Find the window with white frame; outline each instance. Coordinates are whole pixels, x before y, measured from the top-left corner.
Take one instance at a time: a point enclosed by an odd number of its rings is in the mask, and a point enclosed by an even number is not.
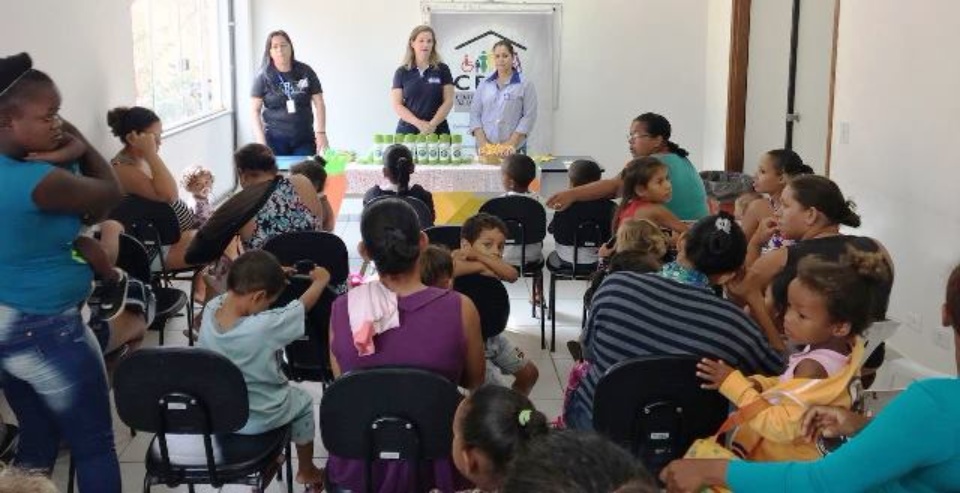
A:
[[[225,109],[223,84],[226,79],[223,75],[221,32],[222,0],[134,0],[131,7],[136,95],[136,104],[156,110],[168,129],[186,124]]]

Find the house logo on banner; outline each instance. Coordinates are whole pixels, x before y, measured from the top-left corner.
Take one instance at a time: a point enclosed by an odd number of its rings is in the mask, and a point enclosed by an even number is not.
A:
[[[509,41],[514,47],[516,54],[513,69],[522,74],[521,53],[529,50],[526,46],[514,40],[508,38],[492,30],[488,30],[455,46],[455,59],[451,61],[451,68],[454,73],[453,82],[455,89],[455,99],[454,112],[469,113],[475,90],[479,85],[494,69],[493,56],[490,47],[499,40]],[[490,37],[498,38],[490,41]]]

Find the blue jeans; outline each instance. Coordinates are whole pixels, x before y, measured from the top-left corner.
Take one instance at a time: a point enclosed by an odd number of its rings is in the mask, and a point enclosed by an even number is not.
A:
[[[268,146],[276,156],[314,156],[317,152],[315,137],[311,134],[305,137],[297,139],[283,135],[267,132],[265,138]]]
[[[0,381],[21,428],[20,443],[15,465],[22,468],[49,471],[55,463],[61,438],[66,440],[76,465],[79,491],[83,493],[119,493],[121,489],[120,473],[114,442],[108,385],[103,361],[95,336],[83,323],[77,309],[71,309],[57,315],[29,315],[0,304]]]

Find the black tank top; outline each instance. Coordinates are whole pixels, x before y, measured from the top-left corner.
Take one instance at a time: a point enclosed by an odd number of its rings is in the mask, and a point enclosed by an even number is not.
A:
[[[871,252],[879,252],[879,246],[876,241],[868,237],[844,235],[837,235],[800,241],[788,247],[788,254],[786,263],[783,269],[773,280],[771,284],[772,293],[778,310],[783,313],[786,305],[788,284],[797,276],[797,267],[800,260],[807,255],[818,255],[828,261],[838,261],[842,255],[847,252],[847,245],[851,245],[860,250]],[[885,320],[893,279],[881,285],[881,291],[874,315],[877,320]]]

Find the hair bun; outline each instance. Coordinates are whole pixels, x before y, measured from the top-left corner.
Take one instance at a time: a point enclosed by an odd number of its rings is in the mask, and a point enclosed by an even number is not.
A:
[[[130,109],[129,107],[118,107],[108,111],[107,116],[107,123],[110,128],[113,135],[117,137],[123,138],[123,121],[129,113]]]
[[[25,73],[33,68],[32,59],[28,53],[23,52],[18,54],[3,58],[0,58],[0,92],[4,91]]]

